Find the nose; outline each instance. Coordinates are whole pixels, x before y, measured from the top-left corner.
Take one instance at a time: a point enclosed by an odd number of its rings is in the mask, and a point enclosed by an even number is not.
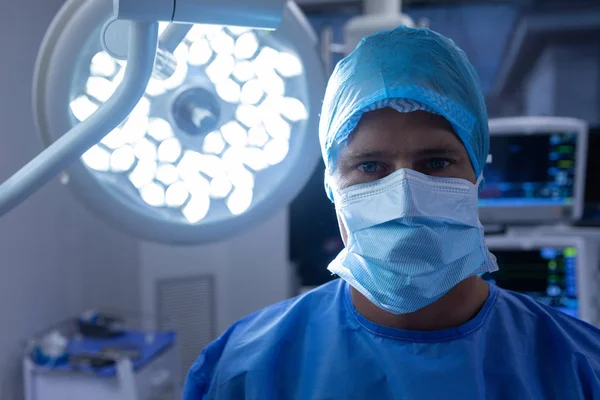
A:
[[[396,171],[400,169],[410,169],[415,170],[416,165],[414,161],[410,159],[403,157],[395,160],[394,165],[394,171]]]

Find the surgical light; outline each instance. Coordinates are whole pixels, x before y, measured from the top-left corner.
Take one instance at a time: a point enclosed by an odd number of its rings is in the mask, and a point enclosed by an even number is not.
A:
[[[175,243],[191,243],[212,240],[237,232],[289,202],[308,180],[318,159],[317,117],[325,81],[314,34],[294,3],[288,2],[279,29],[273,32],[223,25],[194,25],[176,47],[171,56],[159,50],[156,66],[137,105],[122,121],[67,170],[69,187],[91,208],[123,229],[147,239]],[[93,117],[111,97],[124,77],[131,60],[115,58],[102,47],[101,35],[111,17],[111,3],[101,0],[69,0],[50,28],[41,51],[34,84],[36,117],[41,134],[47,146],[60,139],[63,133]],[[169,30],[163,22],[161,42]],[[157,70],[161,64],[167,72],[161,77]],[[120,0],[124,8],[129,1]]]

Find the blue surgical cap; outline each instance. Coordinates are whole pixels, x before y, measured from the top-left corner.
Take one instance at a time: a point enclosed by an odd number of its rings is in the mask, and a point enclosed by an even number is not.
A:
[[[402,112],[422,110],[440,115],[448,120],[465,147],[477,176],[481,175],[489,150],[489,138],[487,110],[477,74],[464,52],[451,40],[429,29],[418,29],[401,26],[393,30],[379,32],[363,38],[355,51],[338,63],[328,83],[321,115],[319,133],[323,158],[329,172],[334,162],[332,154],[335,146],[345,141],[355,128],[364,113],[388,106]],[[326,179],[325,185],[331,200],[332,194]]]

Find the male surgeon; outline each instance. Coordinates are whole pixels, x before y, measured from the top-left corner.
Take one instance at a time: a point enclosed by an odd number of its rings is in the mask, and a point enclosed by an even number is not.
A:
[[[452,41],[428,29],[399,28],[365,37],[353,53],[338,64],[329,82],[322,111],[319,135],[326,169],[325,188],[335,207],[345,248],[327,268],[339,278],[307,294],[269,307],[238,322],[206,348],[188,374],[183,400],[215,399],[298,400],[363,399],[372,400],[395,399],[512,399],[600,399],[600,330],[545,306],[524,295],[506,291],[483,281],[478,275],[497,270],[496,260],[488,251],[478,217],[477,200],[489,144],[487,112],[476,72],[463,52]]]

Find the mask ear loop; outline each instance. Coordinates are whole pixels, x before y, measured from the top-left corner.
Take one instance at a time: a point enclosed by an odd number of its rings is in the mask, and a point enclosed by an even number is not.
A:
[[[332,203],[335,203],[334,191],[330,182],[330,172],[326,169],[324,175],[324,183],[326,194],[329,199]]]
[[[342,143],[334,142],[331,146],[327,155],[327,159],[325,162],[324,185],[327,196],[331,202],[335,203],[335,194],[340,192],[339,191],[332,179],[332,175],[335,169],[336,160],[341,150],[341,146],[347,143],[347,141],[340,142]]]
[[[481,192],[485,184],[485,179],[482,172],[479,176],[477,180],[476,185],[478,189],[478,193],[482,193]]]
[[[337,219],[339,224],[341,224],[340,229],[340,234],[342,237],[342,227],[346,234],[349,235],[349,230],[347,225],[346,220],[340,210],[339,204],[339,200],[341,200],[338,189],[335,186],[331,181],[331,176],[330,172],[326,168],[325,174],[325,178],[324,180],[327,193],[329,198],[334,204],[336,212]]]

